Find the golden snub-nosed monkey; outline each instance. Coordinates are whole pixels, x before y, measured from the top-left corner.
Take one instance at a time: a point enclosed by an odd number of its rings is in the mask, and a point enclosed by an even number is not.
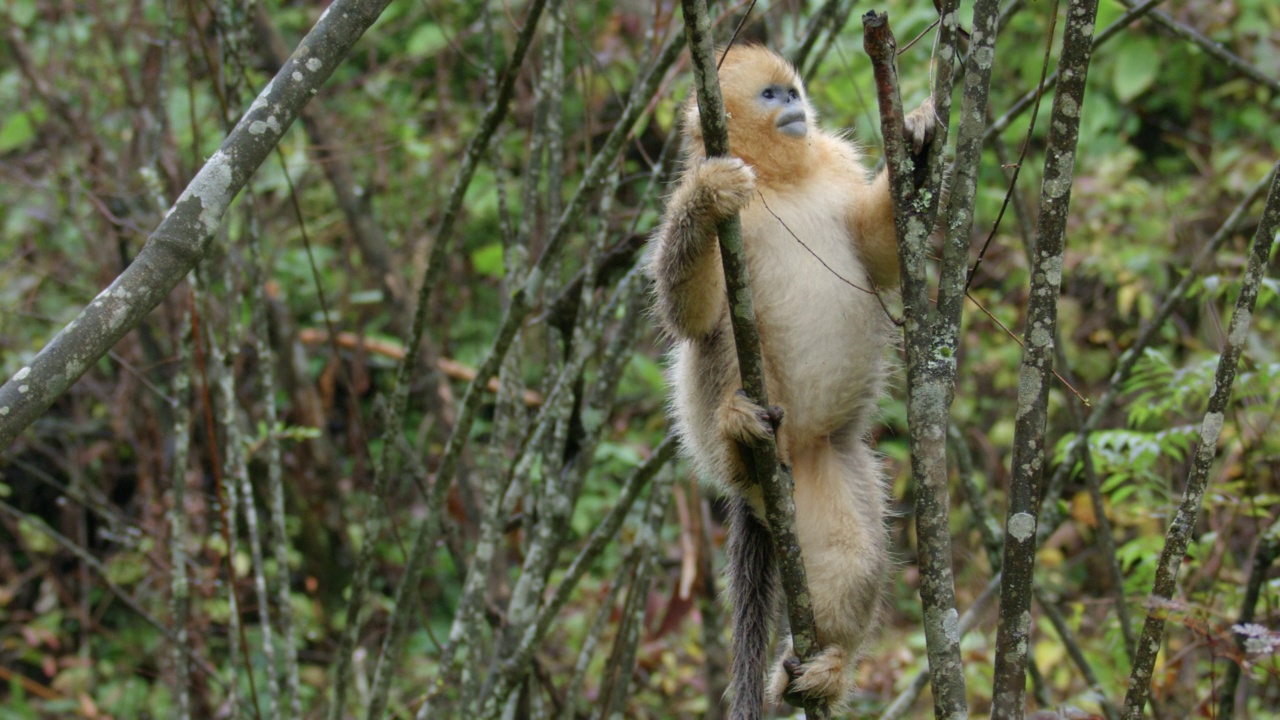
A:
[[[760,717],[771,628],[779,609],[779,576],[759,490],[747,477],[740,453],[752,437],[776,433],[780,456],[794,474],[796,519],[821,650],[809,663],[799,663],[788,643],[770,674],[768,689],[772,699],[812,695],[839,705],[854,688],[853,670],[861,645],[876,625],[889,566],[886,531],[887,495],[881,463],[867,442],[872,418],[884,385],[891,324],[872,289],[898,286],[896,235],[886,172],[869,181],[859,148],[844,137],[821,129],[796,70],[783,58],[760,46],[729,49],[719,73],[728,122],[731,157],[706,159],[695,97],[687,103],[683,120],[687,163],[653,240],[652,262],[658,319],[676,341],[670,372],[674,422],[685,452],[701,475],[732,495],[727,575],[733,619],[731,718]],[[742,395],[715,224],[735,212],[740,212],[769,398],[778,408],[762,409]],[[934,119],[931,102],[906,117],[907,137],[918,155],[932,134]]]

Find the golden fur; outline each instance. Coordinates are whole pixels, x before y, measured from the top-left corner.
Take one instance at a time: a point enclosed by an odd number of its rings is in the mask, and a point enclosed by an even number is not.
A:
[[[760,491],[747,480],[739,454],[741,441],[773,431],[764,412],[742,396],[714,222],[740,212],[769,396],[785,413],[777,430],[780,453],[795,477],[796,518],[822,653],[799,668],[788,645],[771,673],[770,692],[775,699],[786,693],[814,694],[838,705],[854,690],[853,669],[860,647],[875,625],[889,567],[885,521],[888,504],[881,463],[867,443],[873,412],[884,385],[891,325],[872,289],[896,287],[898,271],[895,230],[886,174],[869,181],[857,146],[840,136],[820,129],[796,71],[783,58],[761,47],[734,47],[719,70],[733,157],[705,159],[695,99],[685,107],[686,169],[668,204],[655,239],[652,260],[660,321],[677,342],[671,373],[674,421],[685,451],[703,476],[747,503],[763,519]],[[770,604],[769,578],[739,577],[744,573],[775,571],[744,569],[730,559],[730,600]],[[778,124],[785,101],[762,98],[762,88],[795,88],[805,113],[803,137],[783,133]],[[917,112],[907,124],[914,130],[933,121]],[[735,633],[759,630],[735,626]]]

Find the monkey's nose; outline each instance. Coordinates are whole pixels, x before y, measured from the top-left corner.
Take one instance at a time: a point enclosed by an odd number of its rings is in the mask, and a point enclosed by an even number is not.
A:
[[[779,130],[785,134],[795,137],[803,137],[807,131],[806,122],[806,118],[804,108],[800,106],[786,108],[777,117],[776,124]]]

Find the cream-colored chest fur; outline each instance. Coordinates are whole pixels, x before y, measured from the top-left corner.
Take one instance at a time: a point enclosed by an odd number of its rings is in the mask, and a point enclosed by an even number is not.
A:
[[[752,229],[745,238],[771,400],[786,409],[785,427],[794,436],[814,438],[832,433],[867,412],[879,393],[883,375],[886,320],[855,247],[846,219],[846,206],[833,200],[864,188],[848,186],[848,178],[816,177],[795,189],[779,193],[766,189],[744,209],[743,226]],[[830,183],[842,181],[847,187],[831,187]]]

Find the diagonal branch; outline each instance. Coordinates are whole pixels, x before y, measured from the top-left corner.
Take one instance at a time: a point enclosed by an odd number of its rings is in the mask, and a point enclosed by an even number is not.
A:
[[[149,314],[206,254],[227,208],[294,121],[369,26],[375,21],[390,0],[335,0],[270,83],[262,91],[212,157],[202,167],[150,237],[136,259],[71,322],[43,348],[30,365],[22,368],[0,388],[0,450],[9,446],[16,436]]]
[[[1252,242],[1248,262],[1228,329],[1226,341],[1215,375],[1213,388],[1201,426],[1199,441],[1181,503],[1166,534],[1166,541],[1157,566],[1156,576],[1148,603],[1149,609],[1137,650],[1125,700],[1124,720],[1141,720],[1149,692],[1155,661],[1161,647],[1167,607],[1176,590],[1177,575],[1190,543],[1208,481],[1209,469],[1217,453],[1217,446],[1239,361],[1248,333],[1261,284],[1265,275],[1275,237],[1280,228],[1280,163],[1278,163],[1260,222]]]

